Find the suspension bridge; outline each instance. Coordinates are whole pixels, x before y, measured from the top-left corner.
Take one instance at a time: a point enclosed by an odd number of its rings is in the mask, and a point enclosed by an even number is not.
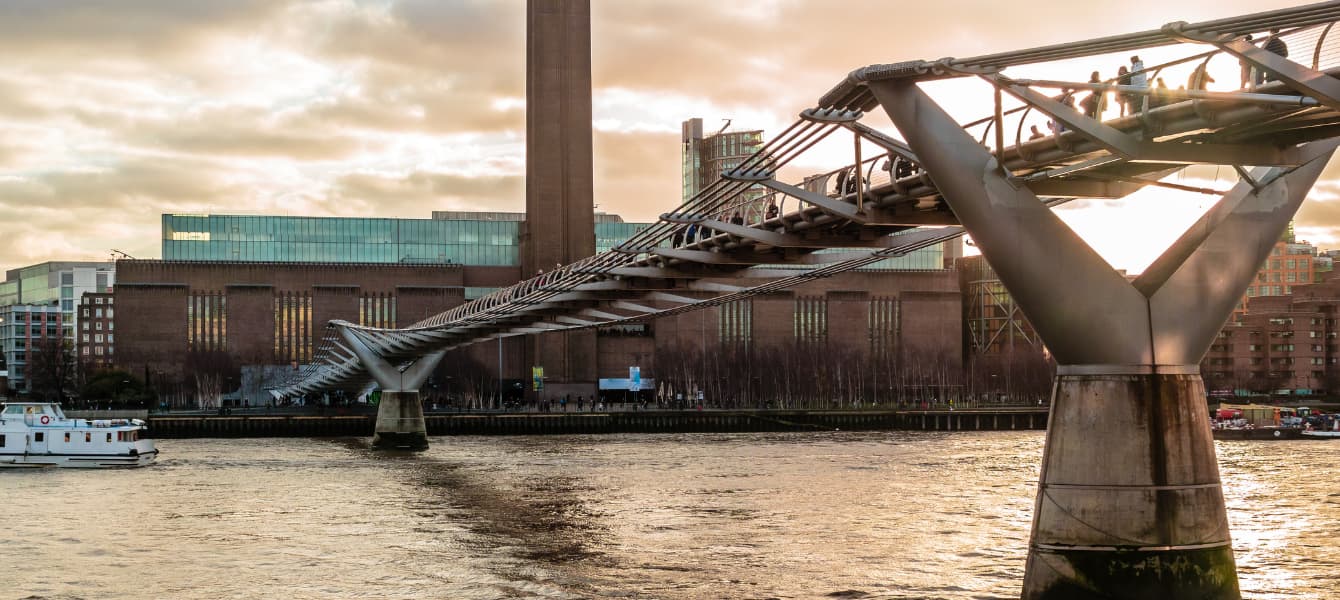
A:
[[[1023,598],[1238,598],[1237,577],[1198,363],[1323,169],[1340,139],[1340,40],[1340,2],[1328,2],[1198,23],[1174,22],[1153,30],[962,59],[916,60],[867,66],[852,71],[749,159],[615,249],[550,271],[404,328],[380,329],[334,320],[315,358],[275,395],[289,397],[339,390],[356,393],[374,383],[384,390],[374,444],[425,448],[427,443],[417,391],[446,352],[497,338],[642,321],[727,303],[868,265],[966,234],[971,236],[1055,357],[1058,368],[1024,584]],[[1057,218],[1051,207],[1078,198],[1122,198],[1152,185],[1218,196],[1219,200],[1140,276],[1130,279],[1112,268]],[[1163,57],[1118,79],[1079,81],[1018,76],[1016,72],[1066,71],[1079,62],[1108,65],[1138,51]],[[937,100],[937,81],[975,79],[990,114],[965,124],[953,119]],[[832,136],[851,136],[852,160],[826,173],[784,182],[794,163]],[[1229,166],[1238,176],[1229,190],[1166,180],[1193,164]],[[1211,70],[1243,74],[1240,89],[1209,91],[1195,77]],[[1185,90],[1149,84],[1189,76]],[[1071,101],[1083,94],[1097,100],[1078,109]],[[871,125],[881,112],[894,127]]]

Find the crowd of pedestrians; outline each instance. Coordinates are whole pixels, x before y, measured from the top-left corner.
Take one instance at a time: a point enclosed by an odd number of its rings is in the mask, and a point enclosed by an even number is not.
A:
[[[1133,115],[1148,109],[1166,105],[1185,96],[1172,94],[1163,78],[1157,75],[1163,67],[1155,68],[1151,74],[1138,54],[1130,57],[1130,64],[1119,66],[1113,80],[1119,88],[1114,94],[1120,116]],[[1076,103],[1076,89],[1065,89],[1056,99],[1064,105],[1089,118],[1101,120],[1108,107],[1108,90],[1104,87],[1108,82],[1104,81],[1099,71],[1093,71],[1088,81],[1093,87]],[[1242,59],[1239,88],[1251,90],[1257,86],[1276,79],[1274,75]],[[1209,74],[1207,57],[1194,68],[1185,86],[1179,86],[1178,91],[1206,91],[1208,85],[1217,81]],[[1264,50],[1285,58],[1289,55],[1288,45],[1280,35],[1280,29],[1272,29],[1269,37],[1260,45]],[[1059,135],[1066,130],[1065,123],[1054,119],[1047,122],[1047,126],[1052,135]],[[1030,140],[1042,138],[1046,135],[1034,124],[1030,129]],[[1247,35],[1244,40],[1254,43],[1253,36]]]

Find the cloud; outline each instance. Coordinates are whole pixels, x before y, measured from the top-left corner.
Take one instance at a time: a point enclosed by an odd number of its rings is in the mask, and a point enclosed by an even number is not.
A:
[[[524,204],[524,177],[520,175],[506,176],[468,177],[448,174],[416,171],[402,176],[387,176],[359,173],[344,175],[336,180],[330,195],[342,205],[352,204],[367,207],[378,206],[381,213],[402,214],[418,213],[416,218],[427,218],[432,210],[482,210],[513,211]]]
[[[143,256],[157,256],[159,213],[192,211],[424,217],[433,209],[520,210],[524,209],[526,8],[520,1],[360,0],[78,1],[14,0],[0,4],[0,130],[0,248],[9,266],[45,259],[100,257],[112,246]],[[874,63],[980,54],[1157,27],[1170,19],[1193,21],[1254,12],[1260,5],[1244,0],[1200,0],[1176,5],[1140,0],[1119,4],[1048,1],[1004,11],[985,1],[946,0],[928,11],[876,0],[853,0],[838,6],[816,0],[641,0],[592,3],[595,202],[634,221],[651,219],[680,202],[679,122],[695,116],[741,128],[763,128],[770,139],[854,68]],[[1333,205],[1340,173],[1332,166],[1299,217],[1300,227],[1340,229],[1340,212]],[[795,167],[802,173],[825,168],[850,155],[850,140],[836,135]]]

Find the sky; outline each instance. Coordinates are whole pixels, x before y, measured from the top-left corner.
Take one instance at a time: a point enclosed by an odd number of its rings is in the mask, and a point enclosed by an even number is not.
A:
[[[0,3],[0,228],[0,268],[9,269],[46,260],[106,260],[114,248],[141,259],[159,257],[161,213],[262,214],[428,218],[433,210],[524,210],[525,3],[520,0],[217,0],[209,2],[166,0],[77,1],[9,0]],[[648,221],[680,202],[679,122],[696,115],[709,129],[724,123],[778,133],[850,71],[868,64],[982,54],[1154,28],[1178,19],[1193,22],[1297,4],[1220,0],[1082,2],[946,0],[932,5],[888,0],[593,0],[592,25],[595,200],[599,210]],[[1138,272],[1213,201],[1213,197],[1154,190],[1122,202],[1085,202],[1061,213],[1114,266]],[[1327,247],[1340,246],[1340,168],[1332,166],[1298,217],[1299,235]],[[951,85],[936,90],[953,114],[967,118],[986,115],[990,95]],[[1093,67],[1113,72],[1124,56],[1056,66],[1036,75],[1083,80]],[[1210,168],[1177,176],[1178,182],[1226,189],[1235,181],[1230,169]],[[796,167],[818,171],[841,166],[843,150],[821,148]],[[1225,63],[1213,88],[1236,88],[1236,65]]]

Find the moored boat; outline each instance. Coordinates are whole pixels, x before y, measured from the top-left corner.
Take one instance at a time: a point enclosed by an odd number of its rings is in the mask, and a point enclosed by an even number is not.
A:
[[[59,406],[51,403],[11,402],[0,406],[0,467],[62,467],[95,468],[144,466],[154,461],[158,454],[153,441],[139,437],[146,428],[144,422],[137,419],[95,420],[67,418]]]
[[[1217,428],[1212,429],[1213,440],[1276,440],[1299,439],[1303,432],[1302,428],[1284,427],[1257,427]]]

